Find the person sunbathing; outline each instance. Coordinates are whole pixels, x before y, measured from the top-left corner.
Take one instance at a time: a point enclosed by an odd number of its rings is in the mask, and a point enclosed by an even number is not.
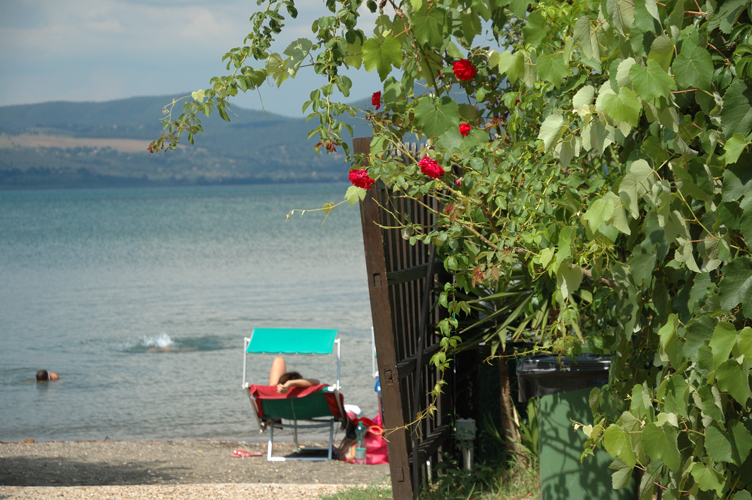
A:
[[[280,357],[276,357],[273,362],[270,372],[269,386],[277,386],[277,392],[283,394],[287,393],[290,389],[296,387],[304,388],[321,384],[317,379],[304,379],[300,373],[295,371],[288,372],[284,358]]]

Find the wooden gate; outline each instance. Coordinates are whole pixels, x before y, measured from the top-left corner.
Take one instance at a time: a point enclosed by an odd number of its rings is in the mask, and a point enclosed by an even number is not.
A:
[[[436,324],[447,311],[437,306],[439,294],[449,276],[444,271],[440,260],[435,258],[435,249],[419,242],[412,246],[403,238],[396,217],[429,227],[436,217],[416,200],[391,193],[380,182],[369,190],[361,206],[363,234],[376,348],[380,375],[385,428],[394,430],[387,435],[391,477],[394,500],[417,500],[421,485],[431,473],[431,469],[439,460],[439,451],[452,451],[453,373],[445,373],[446,386],[444,392],[436,402],[436,412],[429,418],[417,419],[433,401],[427,395],[440,378],[437,370],[428,362],[439,349],[440,337],[434,333]],[[354,153],[369,153],[371,138],[354,139]],[[422,202],[437,209],[436,200],[424,198]]]

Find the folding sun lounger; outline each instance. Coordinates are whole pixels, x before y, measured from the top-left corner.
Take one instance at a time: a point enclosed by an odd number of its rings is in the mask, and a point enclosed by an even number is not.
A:
[[[347,416],[344,410],[343,396],[339,393],[340,385],[340,339],[336,338],[338,330],[255,328],[250,338],[245,338],[243,373],[243,388],[247,393],[261,432],[269,430],[267,461],[303,460],[320,461],[332,459],[332,454],[335,422],[339,422],[344,430],[347,422]],[[336,343],[337,368],[335,385],[321,385],[305,388],[294,388],[284,394],[277,393],[276,386],[252,385],[247,382],[248,354],[274,354],[281,355],[290,354],[323,355],[332,354]],[[329,427],[329,445],[326,456],[273,457],[273,439],[275,429],[292,429],[295,445],[295,450],[299,450],[297,430],[300,429]]]

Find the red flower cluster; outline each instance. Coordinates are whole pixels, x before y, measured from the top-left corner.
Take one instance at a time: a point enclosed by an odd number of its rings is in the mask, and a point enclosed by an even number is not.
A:
[[[364,169],[357,169],[349,171],[349,179],[354,186],[368,190],[375,182],[374,180],[369,177],[367,171]]]
[[[380,107],[381,95],[381,91],[376,91],[378,92],[373,93],[371,102],[373,106],[374,106],[377,111]]]
[[[443,168],[439,166],[437,162],[427,155],[417,163],[421,167],[421,172],[430,177],[434,179],[438,179],[440,177],[445,173]]]
[[[465,81],[473,79],[476,75],[476,69],[469,60],[465,59],[460,60],[455,62],[453,66],[453,71],[456,77],[461,81]]]
[[[459,127],[459,131],[462,136],[467,136],[470,132],[472,130],[472,126],[470,124],[466,123],[462,123]]]

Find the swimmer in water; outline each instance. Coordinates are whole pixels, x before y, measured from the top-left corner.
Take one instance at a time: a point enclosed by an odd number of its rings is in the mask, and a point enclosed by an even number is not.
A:
[[[38,382],[43,381],[53,381],[61,379],[57,374],[53,372],[49,372],[46,370],[39,370],[36,374],[36,379]]]

